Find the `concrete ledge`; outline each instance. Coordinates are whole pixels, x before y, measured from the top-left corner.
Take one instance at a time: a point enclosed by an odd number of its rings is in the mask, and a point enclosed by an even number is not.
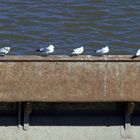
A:
[[[134,101],[139,102],[140,100],[140,57],[133,60],[128,59],[131,56],[106,56],[102,57],[86,56],[68,57],[70,56],[51,56],[47,57],[35,56],[7,56],[0,58],[0,78],[1,76],[0,85],[0,102],[17,102],[28,101],[51,102],[95,102],[130,101]]]
[[[97,56],[85,55],[75,56],[71,57],[73,56],[61,55],[56,55],[46,56],[48,57],[44,56],[40,56],[30,55],[31,56],[27,55],[29,56],[10,56],[0,57],[0,62],[19,62],[17,61],[22,62],[22,61],[25,62],[41,62],[39,61],[43,62],[45,61],[49,62],[51,61],[55,62],[58,61],[58,62],[63,61],[63,62],[68,61],[72,61],[77,62],[81,61],[84,62],[86,61],[97,62],[95,61],[100,62],[98,61],[102,62],[107,61],[115,62],[113,61],[118,62],[140,62],[140,57],[138,57],[132,60],[128,58],[132,57],[129,55],[110,55],[101,57]]]

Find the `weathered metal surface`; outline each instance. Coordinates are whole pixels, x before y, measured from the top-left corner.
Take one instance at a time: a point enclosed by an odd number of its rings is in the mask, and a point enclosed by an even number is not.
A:
[[[75,61],[73,62],[77,61],[80,62],[78,61],[86,62],[84,61],[94,62],[96,61],[99,62],[109,61],[114,62],[112,61],[119,62],[117,61],[126,62],[140,62],[140,57],[138,57],[132,60],[133,59],[128,59],[132,56],[126,55],[112,55],[100,57],[98,56],[85,55],[75,56],[71,57],[66,55],[53,55],[45,57],[46,56],[41,56],[29,55],[31,56],[27,55],[29,56],[12,56],[0,57],[0,62],[7,62],[5,61],[14,62],[43,62],[45,61],[49,62],[51,61],[55,62],[53,61],[57,62],[56,61],[60,62],[60,61],[64,62],[71,61]]]
[[[52,101],[61,102],[69,101],[76,102],[83,102],[98,101],[96,102],[105,101],[140,101],[140,58],[133,60],[128,59],[131,56],[107,56],[103,57],[83,56],[74,57],[62,56],[51,56],[47,57],[33,56],[9,56],[0,58],[0,78],[1,76],[0,85],[0,102],[4,102],[27,101],[35,101],[48,102]]]

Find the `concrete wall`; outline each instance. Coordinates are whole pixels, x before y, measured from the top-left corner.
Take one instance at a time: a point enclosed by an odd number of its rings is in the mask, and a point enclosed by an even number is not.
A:
[[[0,101],[3,102],[35,101],[46,102],[75,102],[104,101],[140,101],[140,93],[139,95],[140,87],[139,85],[140,81],[140,59],[132,60],[129,59],[130,56],[106,56],[102,57],[84,56],[73,57],[65,56],[52,56],[48,57],[30,56],[22,56],[20,57],[12,56],[0,58],[0,76],[2,80],[0,80]]]
[[[139,92],[140,90],[140,60],[139,58],[132,60],[129,59],[130,56],[106,56],[102,57],[84,56],[73,57],[63,56],[51,56],[47,57],[33,56],[9,56],[0,58],[0,78],[1,76],[0,85],[0,140],[39,140],[37,139],[44,140],[78,140],[109,139],[120,140],[127,139],[140,140],[140,104],[139,106],[140,96]]]

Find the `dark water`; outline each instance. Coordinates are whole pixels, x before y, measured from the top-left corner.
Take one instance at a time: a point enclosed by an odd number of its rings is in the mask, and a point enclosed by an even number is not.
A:
[[[55,54],[69,54],[73,48],[80,47],[81,45],[85,47],[85,54],[94,54],[93,51],[96,48],[108,45],[112,47],[110,54],[133,54],[140,46],[140,0],[76,0],[12,0],[0,0],[0,47],[11,46],[12,49],[10,54],[20,55],[31,54],[36,54],[35,49],[42,47],[48,46],[50,44],[54,44],[56,48]]]

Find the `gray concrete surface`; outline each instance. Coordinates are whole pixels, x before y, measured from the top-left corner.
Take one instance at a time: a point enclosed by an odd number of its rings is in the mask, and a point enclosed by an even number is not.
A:
[[[31,126],[29,130],[27,131],[23,130],[21,126],[21,128],[17,128],[16,126],[6,127],[2,126],[4,127],[0,127],[0,140],[113,140],[111,139],[116,140],[139,140],[140,138],[140,127],[132,126],[131,132],[131,136],[132,137],[128,138],[123,130],[123,126],[109,126],[111,127],[103,126],[61,126]]]

